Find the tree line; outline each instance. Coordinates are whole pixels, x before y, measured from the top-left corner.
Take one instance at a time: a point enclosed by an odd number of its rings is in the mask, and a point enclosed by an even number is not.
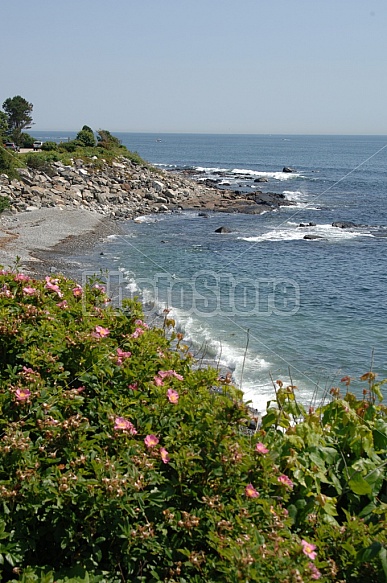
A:
[[[25,131],[31,128],[34,122],[32,116],[33,104],[28,102],[25,98],[18,95],[11,98],[7,98],[2,105],[3,111],[0,109],[0,144],[11,141],[20,147],[31,148],[36,139]],[[120,141],[107,130],[99,130],[96,137],[94,132],[89,126],[84,125],[77,135],[75,140],[61,145],[68,151],[73,151],[78,147],[93,147],[97,145],[109,149],[122,146]],[[56,149],[56,144],[50,141],[45,149]]]

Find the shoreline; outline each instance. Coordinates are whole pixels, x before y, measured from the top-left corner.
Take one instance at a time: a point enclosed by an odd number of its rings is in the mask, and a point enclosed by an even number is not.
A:
[[[50,207],[14,214],[3,213],[0,217],[0,263],[5,268],[10,268],[15,264],[16,258],[20,257],[20,264],[28,273],[40,278],[50,274],[53,270],[72,276],[77,270],[77,263],[71,260],[71,256],[82,255],[95,250],[109,235],[119,234],[121,230],[118,223],[107,217],[90,211]]]
[[[0,174],[0,195],[9,201],[10,209],[0,214],[0,263],[7,267],[14,265],[17,255],[30,272],[41,276],[55,266],[70,275],[77,268],[68,264],[70,256],[83,254],[96,248],[99,242],[109,235],[121,233],[120,222],[124,220],[132,220],[144,215],[182,211],[254,214],[259,215],[263,212],[294,204],[280,194],[257,191],[250,193],[219,189],[214,186],[204,185],[181,173],[161,171],[150,166],[141,165],[121,156],[109,164],[104,161],[103,166],[96,166],[95,161],[74,160],[72,166],[66,166],[61,162],[54,162],[50,167],[39,170],[30,168],[19,168],[20,180],[10,180],[6,174]]]

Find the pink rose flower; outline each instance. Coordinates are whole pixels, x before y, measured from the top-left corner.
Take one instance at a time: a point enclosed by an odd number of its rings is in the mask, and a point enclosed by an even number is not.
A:
[[[83,293],[83,288],[80,286],[78,285],[72,289],[73,295],[75,297],[81,297]]]
[[[278,478],[278,482],[284,485],[290,489],[293,489],[294,485],[292,481],[285,475],[280,475]]]
[[[144,332],[145,331],[141,328],[136,328],[135,332],[131,334],[131,337],[135,339],[142,335]]]
[[[154,378],[154,382],[156,386],[163,386],[164,384],[163,380],[158,376],[156,375]]]
[[[183,376],[177,373],[177,372],[173,370],[161,371],[161,370],[158,372],[158,376],[162,378],[162,379],[170,377],[174,377],[178,379],[179,380],[183,380]]]
[[[245,488],[245,495],[251,498],[255,498],[259,497],[259,495],[258,491],[254,488],[252,484],[250,482]]]
[[[179,399],[179,395],[178,392],[172,389],[168,389],[167,393],[167,397],[170,403],[175,404],[177,404]]]
[[[110,334],[110,330],[101,326],[97,325],[95,328],[95,331],[91,333],[92,336],[96,338],[103,338]]]
[[[316,559],[317,553],[315,552],[316,546],[302,539],[301,541],[302,549],[303,553],[309,558],[312,560]]]
[[[48,276],[46,276],[46,282],[45,289],[47,289],[56,293],[57,293],[58,297],[62,298],[64,296],[63,295],[58,285],[57,285],[59,280],[57,279],[53,279],[53,280]]]
[[[164,464],[165,464],[169,463],[170,459],[168,452],[164,447],[160,448],[160,452],[161,458]]]
[[[24,295],[32,296],[36,294],[37,292],[36,288],[34,288],[27,286],[28,287],[24,287],[23,290],[22,289]]]
[[[19,401],[24,401],[28,400],[31,394],[31,392],[27,389],[22,389],[24,388],[20,389],[17,389],[15,393],[16,399]]]
[[[93,287],[98,290],[102,293],[105,293],[106,289],[105,286],[95,283]]]
[[[66,300],[62,300],[62,301],[56,304],[56,306],[62,309],[64,309],[68,308],[68,304]]]
[[[138,384],[139,383],[135,382],[130,384],[129,383],[128,388],[135,391],[136,390],[138,390]]]
[[[267,454],[269,451],[265,446],[263,443],[260,442],[256,444],[255,450],[259,453],[263,455]]]
[[[124,360],[131,357],[131,352],[127,351],[128,352],[123,351],[121,348],[117,348],[117,356],[116,363],[119,367],[120,366],[122,365]]]
[[[316,567],[313,563],[309,563],[309,568],[311,571],[311,579],[316,580],[320,579],[322,575],[321,573]]]
[[[27,282],[30,281],[30,277],[24,274],[20,273],[16,275],[15,274],[14,280],[17,281]]]
[[[114,429],[117,430],[127,431],[132,435],[138,434],[137,433],[137,431],[132,423],[128,420],[122,417],[117,417],[115,418],[115,422]]]
[[[159,440],[155,435],[151,434],[152,435],[147,435],[144,440],[144,442],[147,448],[151,448],[156,446],[159,442]]]

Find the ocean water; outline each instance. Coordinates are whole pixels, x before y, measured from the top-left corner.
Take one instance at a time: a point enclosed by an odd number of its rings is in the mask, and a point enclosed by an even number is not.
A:
[[[221,187],[246,192],[258,190],[282,193],[295,205],[259,215],[209,213],[205,218],[195,211],[148,216],[124,224],[125,236],[113,237],[106,241],[100,267],[120,276],[126,293],[138,294],[145,303],[150,321],[166,307],[195,352],[231,368],[235,379],[254,406],[262,410],[274,394],[272,381],[279,379],[296,385],[298,397],[304,404],[317,404],[346,374],[353,378],[352,389],[360,395],[363,388],[358,377],[372,368],[380,379],[387,377],[387,284],[386,261],[387,229],[387,136],[321,136],[150,134],[121,133],[117,135],[127,147],[161,168],[171,170],[191,169],[196,180],[212,179]],[[331,226],[334,221],[349,221],[358,226],[345,229]],[[227,226],[231,232],[226,234],[214,233],[219,226]],[[321,237],[314,240],[304,240],[306,234]],[[281,172],[284,166],[294,168],[292,173]],[[255,182],[264,177],[268,182]],[[315,226],[300,227],[301,223]]]

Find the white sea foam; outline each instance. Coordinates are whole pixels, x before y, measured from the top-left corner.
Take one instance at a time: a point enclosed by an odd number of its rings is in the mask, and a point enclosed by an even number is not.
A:
[[[236,175],[244,175],[254,177],[258,177],[271,178],[280,181],[285,181],[293,179],[302,177],[302,175],[297,173],[273,172],[256,171],[244,169],[233,169],[231,172]]]
[[[361,228],[353,229],[342,229],[334,227],[330,224],[322,224],[311,227],[302,227],[294,226],[296,223],[287,222],[290,228],[284,228],[274,229],[265,233],[256,236],[244,237],[239,237],[239,239],[249,242],[276,241],[282,241],[303,240],[305,235],[314,235],[330,241],[337,241],[356,238],[359,237],[373,237],[374,235]]]
[[[148,215],[144,215],[144,216],[135,217],[134,222],[139,223],[155,223],[160,221],[161,219],[159,218],[155,219],[157,218]]]
[[[220,173],[231,172],[230,169],[225,168],[209,167],[195,167],[195,170],[199,172],[212,173]]]
[[[291,210],[295,208],[304,208],[308,207],[308,197],[306,193],[302,191],[298,190],[293,191],[289,190],[283,190],[283,194],[287,200],[293,203],[291,207],[281,207],[282,209],[287,210]]]
[[[258,236],[242,237],[238,238],[244,241],[251,242],[274,241],[286,241],[302,239],[305,233],[300,233],[294,230],[288,229],[276,229]]]
[[[266,412],[267,402],[275,399],[275,392],[271,382],[269,372],[272,364],[252,350],[234,344],[228,340],[223,340],[222,335],[227,336],[226,332],[220,333],[209,325],[208,321],[203,322],[194,315],[189,315],[180,309],[168,306],[163,301],[155,301],[154,290],[144,289],[140,290],[134,277],[130,277],[126,289],[133,294],[138,292],[144,304],[145,314],[149,310],[150,321],[154,321],[154,317],[163,317],[163,310],[168,307],[169,311],[168,317],[174,319],[176,324],[176,329],[184,334],[185,343],[192,343],[192,350],[199,363],[203,356],[205,365],[209,362],[221,369],[231,369],[233,376],[233,383],[242,389],[245,401],[262,413]],[[302,392],[302,402],[307,404],[311,400],[313,393],[308,386]],[[132,272],[125,270],[125,276],[134,276]]]
[[[305,201],[306,194],[303,192],[299,190],[294,191],[288,190],[284,190],[283,193],[285,196],[287,200],[294,201],[299,201],[303,199]]]
[[[126,284],[126,289],[129,290],[130,293],[133,294],[139,290],[137,283],[134,278],[130,278],[127,285]]]
[[[306,178],[301,174],[296,172],[292,173],[288,173],[280,171],[275,172],[261,171],[257,171],[249,169],[237,168],[229,169],[225,168],[211,167],[197,167],[194,169],[198,172],[209,174],[226,174],[228,178],[233,176],[237,178],[244,176],[251,178],[255,178],[262,177],[275,180],[282,181],[286,181],[298,178]],[[203,176],[203,180],[207,179]]]
[[[248,378],[255,378],[263,373],[266,378],[270,365],[265,359],[242,347],[235,346],[228,341],[222,339],[220,334],[209,326],[207,322],[200,321],[195,315],[189,315],[179,308],[168,306],[163,302],[155,299],[152,291],[147,289],[141,289],[141,296],[146,312],[148,307],[151,311],[147,316],[162,317],[164,309],[169,308],[168,318],[175,320],[176,330],[184,334],[185,343],[192,343],[192,351],[198,360],[204,358],[205,362],[211,361],[214,366],[230,369],[233,373],[233,382],[238,386],[242,383],[241,389],[245,392],[245,383],[244,378],[246,378],[246,387],[250,387]],[[248,394],[244,400],[252,400],[255,407],[266,404],[267,397],[261,402],[260,395],[254,395],[254,399]],[[126,288],[134,292],[139,291],[136,281],[132,279]]]

